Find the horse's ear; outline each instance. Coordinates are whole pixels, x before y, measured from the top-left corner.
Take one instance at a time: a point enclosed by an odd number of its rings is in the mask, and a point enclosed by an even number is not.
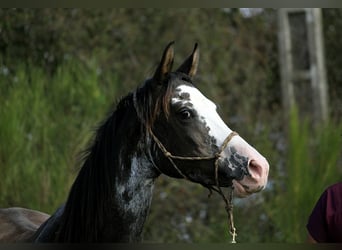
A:
[[[162,83],[163,80],[166,75],[171,72],[172,67],[174,59],[174,48],[173,50],[174,41],[171,41],[166,47],[163,53],[163,55],[160,63],[155,72],[153,77],[158,83]]]
[[[178,72],[182,72],[192,77],[196,74],[198,66],[199,57],[199,53],[198,44],[196,43],[195,45],[192,53],[183,63],[177,70]]]

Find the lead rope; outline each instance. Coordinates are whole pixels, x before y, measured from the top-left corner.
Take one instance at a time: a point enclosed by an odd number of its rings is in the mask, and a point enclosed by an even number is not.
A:
[[[190,156],[192,157],[176,156],[171,154],[153,132],[151,128],[147,130],[159,148],[163,153],[165,157],[169,160],[172,165],[183,178],[187,180],[192,181],[189,177],[184,174],[177,166],[173,160],[173,159],[182,160],[211,160],[216,159],[214,164],[215,168],[215,172],[216,188],[202,184],[204,187],[208,188],[210,193],[209,196],[210,196],[213,190],[219,194],[222,198],[225,203],[225,208],[228,216],[229,232],[232,237],[231,243],[236,243],[236,235],[237,237],[236,229],[234,225],[233,210],[233,194],[234,188],[232,183],[230,191],[228,200],[222,190],[219,184],[218,173],[218,161],[222,153],[227,146],[229,142],[234,136],[238,135],[238,132],[233,131],[228,135],[222,144],[218,152],[213,156]],[[133,104],[135,109],[137,113],[138,118],[143,122],[144,121],[138,114],[136,95],[135,91],[133,94]],[[162,172],[154,163],[154,165],[161,174]]]
[[[236,229],[234,224],[233,211],[233,196],[234,188],[233,184],[231,185],[229,194],[227,199],[222,190],[219,184],[218,171],[218,157],[215,163],[215,177],[217,189],[216,191],[222,198],[225,203],[225,207],[228,217],[229,231],[230,235],[231,233],[232,239],[231,243],[237,243],[236,240],[237,232],[236,234]],[[231,140],[233,136],[237,135],[237,133],[233,131],[225,140],[221,146],[219,153],[221,154],[227,145],[230,140]]]

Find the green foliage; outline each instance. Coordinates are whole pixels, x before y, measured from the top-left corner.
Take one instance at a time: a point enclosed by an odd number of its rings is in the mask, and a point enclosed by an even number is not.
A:
[[[52,212],[66,199],[66,195],[77,169],[73,169],[77,152],[83,148],[90,137],[90,129],[104,116],[109,100],[109,93],[102,89],[96,67],[85,67],[73,62],[69,62],[60,66],[53,77],[46,73],[41,68],[32,66],[28,68],[22,65],[18,65],[15,77],[2,76],[1,82],[6,88],[2,87],[0,115],[1,119],[0,128],[0,167],[3,178],[0,184],[0,206],[23,206],[42,210],[48,212]],[[116,83],[112,82],[114,88]]]
[[[227,117],[239,114],[238,119],[246,123],[263,120],[269,113],[268,107],[279,108],[280,102],[277,85],[279,78],[277,67],[276,17],[274,11],[266,11],[264,15],[258,16],[251,20],[242,17],[236,8],[229,12],[219,9],[98,9],[94,10],[84,9],[1,9],[0,14],[0,37],[0,67],[8,69],[10,73],[15,72],[18,60],[28,65],[34,64],[53,74],[59,66],[71,58],[85,64],[96,58],[100,72],[113,72],[122,84],[116,95],[121,96],[137,86],[144,78],[152,75],[155,66],[160,59],[162,50],[169,41],[175,40],[175,67],[179,66],[186,56],[190,54],[195,42],[200,44],[200,61],[197,79],[200,89],[222,106],[223,115]],[[248,102],[239,101],[248,98]]]
[[[341,180],[342,174],[342,170],[340,165],[342,144],[342,124],[335,124],[331,122],[313,128],[307,121],[299,118],[297,110],[293,109],[290,117],[288,133],[288,146],[285,168],[286,174],[282,177],[278,174],[275,178],[278,182],[275,186],[269,199],[265,204],[265,210],[278,231],[277,240],[284,242],[305,242],[307,236],[306,227],[307,219],[319,197],[326,187]]]

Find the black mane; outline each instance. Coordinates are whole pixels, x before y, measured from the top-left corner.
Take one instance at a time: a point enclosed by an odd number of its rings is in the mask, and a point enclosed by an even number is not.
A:
[[[71,242],[75,241],[82,242],[93,242],[104,240],[99,238],[105,229],[106,217],[107,214],[113,213],[112,198],[112,194],[115,189],[115,179],[116,171],[115,167],[119,165],[119,158],[118,160],[119,151],[122,146],[122,131],[120,131],[121,123],[125,118],[127,112],[134,112],[132,102],[132,94],[129,94],[119,102],[116,109],[102,124],[97,130],[93,143],[87,150],[84,162],[75,181],[72,186],[64,211],[61,221],[59,230],[56,236],[56,241],[65,242]],[[130,145],[135,145],[134,140],[140,137],[137,135],[131,135]],[[132,132],[135,133],[140,129],[133,129]],[[110,212],[107,208],[111,208]]]

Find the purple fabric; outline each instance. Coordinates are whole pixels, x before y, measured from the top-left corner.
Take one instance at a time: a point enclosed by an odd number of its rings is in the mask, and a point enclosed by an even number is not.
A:
[[[307,225],[307,229],[311,236],[318,242],[342,242],[342,181],[329,187],[325,190],[317,202],[309,218]]]

